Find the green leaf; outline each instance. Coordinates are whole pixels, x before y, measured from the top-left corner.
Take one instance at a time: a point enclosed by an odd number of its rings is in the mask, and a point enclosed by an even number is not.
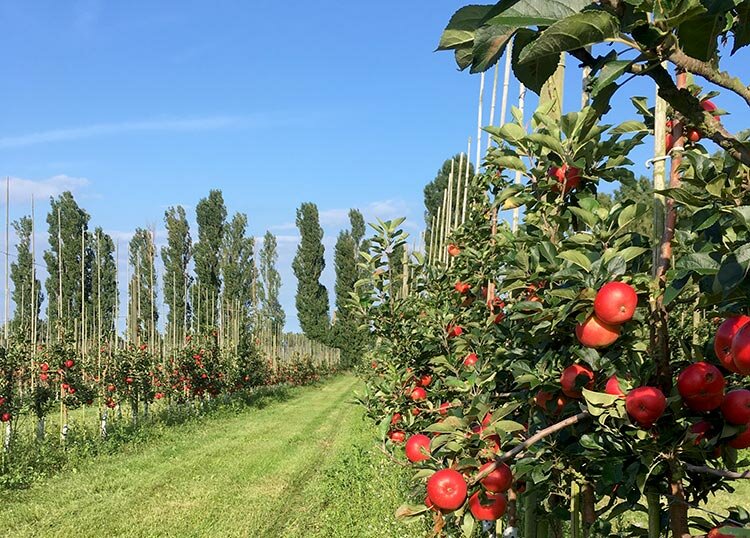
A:
[[[622,134],[636,132],[644,132],[649,131],[647,127],[644,123],[639,121],[632,120],[624,122],[617,126],[613,128],[608,132],[611,134]]]
[[[711,61],[716,57],[718,44],[717,41],[719,36],[724,29],[725,19],[723,15],[704,14],[694,18],[680,25],[677,33],[680,44],[684,52],[688,55],[699,60],[706,61]]]
[[[547,26],[566,17],[579,12],[586,7],[591,4],[590,0],[525,0],[507,1],[498,2],[489,12],[483,22],[485,25],[496,24],[515,25],[520,27],[535,26]]]
[[[558,253],[558,256],[577,265],[586,271],[589,271],[591,268],[591,262],[584,254],[579,251],[575,250],[569,250]]]
[[[468,5],[456,11],[450,20],[441,37],[437,50],[446,50],[455,49],[460,46],[472,43],[474,39],[475,32],[480,25],[481,21],[486,17],[492,7],[489,5]]]
[[[510,155],[494,157],[488,159],[489,162],[499,167],[500,168],[512,170],[517,170],[522,172],[526,172],[526,167],[522,160],[518,157]]]
[[[534,133],[528,136],[528,139],[555,153],[559,156],[564,155],[565,151],[559,139],[544,133]]]
[[[493,25],[480,28],[476,31],[472,56],[471,73],[477,73],[485,71],[494,65],[503,53],[509,41],[512,37],[517,28],[516,26]]]
[[[618,35],[619,31],[619,22],[617,18],[604,11],[589,10],[585,12],[572,15],[555,23],[542,32],[538,39],[524,49],[519,57],[519,63],[531,62],[545,57],[558,55],[559,53],[581,48],[598,43]]]
[[[456,64],[457,64],[460,70],[464,70],[471,65],[473,58],[473,48],[471,44],[457,47],[454,52]]]
[[[526,28],[517,30],[512,51],[512,67],[515,77],[528,88],[537,94],[540,93],[543,85],[556,71],[559,60],[559,55],[555,56],[548,56],[540,59],[539,61],[522,64],[519,61],[519,57],[523,50],[537,39],[540,33]]]
[[[733,54],[741,48],[750,44],[750,0],[744,0],[736,7],[737,17],[733,29],[734,42],[731,54]]]
[[[750,229],[750,206],[740,206],[731,209],[733,214],[740,223],[747,228]]]
[[[610,84],[615,82],[621,75],[628,71],[633,62],[632,61],[618,60],[607,62],[599,73],[594,82],[591,89],[592,96],[596,96],[601,90]]]

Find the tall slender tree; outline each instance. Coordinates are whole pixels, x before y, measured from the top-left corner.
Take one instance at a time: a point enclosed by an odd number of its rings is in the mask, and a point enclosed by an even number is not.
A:
[[[303,203],[297,211],[296,223],[300,233],[300,242],[293,263],[293,271],[298,281],[295,301],[299,322],[303,331],[310,339],[323,342],[328,342],[330,325],[329,314],[329,299],[327,289],[320,282],[320,278],[325,266],[323,239],[323,231],[319,223],[319,214],[317,206],[312,203]]]
[[[197,313],[199,325],[203,328],[215,325],[218,319],[216,310],[219,305],[221,286],[221,252],[226,223],[227,210],[220,190],[211,190],[206,198],[201,199],[196,208],[196,218],[198,226],[198,241],[194,248],[194,258],[197,288],[194,295],[197,295],[200,307]]]
[[[131,276],[129,286],[129,303],[128,314],[131,341],[150,341],[150,335],[155,333],[156,324],[158,320],[158,311],[155,286],[151,277],[155,261],[155,248],[151,231],[143,228],[137,228],[134,235],[129,244],[129,262],[131,266]]]
[[[87,231],[90,217],[87,212],[78,206],[71,192],[67,191],[56,197],[50,198],[50,210],[47,217],[50,250],[45,251],[44,258],[47,267],[48,277],[45,283],[48,300],[48,322],[55,326],[59,321],[61,329],[71,333],[76,325],[75,320],[80,319],[83,305],[90,303],[92,253],[90,248],[85,248],[82,256],[81,245],[89,244]]]
[[[91,249],[94,255],[95,265],[92,271],[92,319],[98,324],[101,317],[101,333],[103,337],[108,337],[116,331],[115,307],[118,300],[117,279],[117,270],[115,256],[115,245],[112,237],[104,232],[101,227],[96,227],[93,234]]]
[[[277,241],[275,236],[270,231],[266,231],[263,241],[263,245],[260,254],[260,271],[262,286],[259,286],[262,291],[262,305],[261,310],[263,318],[269,321],[273,332],[279,336],[283,331],[285,320],[285,314],[279,300],[279,295],[281,284],[281,278],[276,266],[278,260],[277,245]]]
[[[425,222],[426,226],[425,233],[425,249],[429,252],[431,233],[432,219],[437,215],[438,209],[442,206],[443,200],[444,192],[448,186],[450,173],[452,168],[454,172],[454,186],[459,179],[462,190],[468,165],[469,178],[473,177],[474,173],[474,168],[472,164],[468,162],[464,154],[463,163],[460,155],[454,155],[453,157],[446,160],[438,171],[434,179],[424,187]],[[452,205],[452,212],[459,210],[455,199],[454,198]]]
[[[163,280],[163,286],[165,302],[170,306],[167,316],[167,335],[173,335],[181,342],[185,336],[184,332],[190,323],[191,315],[191,308],[187,291],[192,283],[192,278],[189,274],[189,265],[192,255],[192,241],[185,210],[182,206],[171,207],[165,211],[164,220],[167,232],[167,244],[161,250],[161,256],[164,267]]]
[[[35,274],[33,270],[33,257],[31,249],[32,221],[30,217],[25,216],[12,223],[18,241],[16,245],[16,260],[10,265],[10,278],[13,284],[12,298],[15,305],[15,310],[12,325],[13,332],[22,332],[27,335],[30,330],[32,319],[36,319],[38,325],[40,309],[43,297],[39,280],[35,278]],[[32,297],[32,288],[36,296],[35,301]]]
[[[224,320],[226,327],[232,327],[237,320],[240,327],[240,339],[250,330],[251,313],[255,307],[252,300],[252,289],[253,283],[257,278],[257,269],[254,259],[255,238],[247,235],[247,216],[242,213],[236,213],[226,227],[223,240],[221,260],[221,272],[223,279],[223,286],[222,303],[225,309],[226,320]],[[239,305],[239,311],[235,310],[234,305]]]
[[[362,242],[366,232],[366,228],[364,218],[361,212],[357,209],[350,209],[349,216],[351,227],[351,232],[350,232],[356,248],[358,248]]]

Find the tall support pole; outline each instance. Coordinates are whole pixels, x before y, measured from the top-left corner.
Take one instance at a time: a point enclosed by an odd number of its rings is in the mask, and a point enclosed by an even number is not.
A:
[[[4,333],[5,345],[7,345],[9,338],[9,315],[10,311],[9,284],[9,254],[10,250],[9,241],[9,229],[10,225],[9,220],[9,198],[10,186],[9,177],[6,175],[6,193],[5,200],[6,204],[5,221],[5,303],[5,314]]]
[[[59,343],[62,339],[63,301],[62,270],[62,246],[61,223],[61,212],[59,204],[58,206],[57,216],[58,230],[58,310],[57,314],[58,330],[58,341]]]
[[[435,229],[436,241],[436,245],[437,247],[435,260],[442,263],[443,259],[443,252],[444,248],[442,234],[442,218],[443,206],[441,205],[438,209],[436,217],[436,225]]]
[[[665,101],[659,97],[657,92],[655,104],[654,153],[655,159],[653,167],[653,187],[655,191],[663,191],[666,187],[666,159],[664,157],[666,153],[666,135],[667,105]],[[653,206],[654,228],[653,244],[657,244],[661,238],[661,234],[664,228],[666,199],[663,194],[655,193]],[[654,249],[654,254],[653,267],[657,268],[659,253],[657,249]]]
[[[552,119],[560,118],[563,110],[565,62],[565,55],[563,52],[560,57],[556,71],[550,79],[543,85],[539,100],[540,104],[544,104],[551,103],[551,107],[548,114]]]
[[[501,115],[499,123],[502,126],[506,121],[509,90],[511,70],[511,61],[513,45],[513,41],[511,41],[506,48],[506,58],[504,68],[503,86],[501,104]]]
[[[34,372],[35,355],[37,348],[37,311],[38,307],[37,302],[36,279],[35,232],[35,210],[34,197],[32,193],[31,202],[31,255],[32,259],[31,270],[31,339],[32,346],[31,351],[31,371]],[[36,376],[32,374],[32,389],[34,388]]]
[[[431,230],[430,237],[430,244],[429,251],[428,262],[431,266],[434,263],[436,254],[437,242],[437,227],[436,229],[437,221],[437,215],[434,215],[432,218],[430,230]]]
[[[495,66],[491,96],[491,102],[489,122],[488,125],[492,126],[494,123],[495,114],[498,83],[499,75],[499,62]],[[487,142],[486,151],[488,154],[490,149],[491,143],[491,134],[487,132]],[[502,125],[502,118],[501,123]]]
[[[524,119],[525,105],[525,101],[526,89],[524,85],[520,83],[519,90],[519,95],[518,106],[520,113],[521,118]],[[520,213],[520,208],[513,208],[512,227],[512,231],[517,231],[519,225]],[[515,175],[515,184],[521,184],[521,172],[516,170]]]
[[[97,232],[97,247],[96,254],[97,276],[97,345],[97,375],[101,380],[101,358],[102,336],[102,318],[101,295],[101,234]]]
[[[152,226],[149,237],[150,286],[150,336],[149,345],[152,349],[155,344],[156,323],[155,314],[156,299],[155,294],[154,265],[155,259],[155,230]]]
[[[82,356],[85,360],[86,336],[86,314],[85,309],[86,305],[85,290],[85,267],[86,263],[85,248],[85,229],[83,225],[81,228],[81,249],[80,253],[81,267],[81,286],[80,290],[81,326],[81,341],[80,346]]]
[[[462,152],[460,155],[458,171],[455,182],[456,186],[455,209],[453,224],[454,229],[458,227],[460,221],[461,207],[461,197],[462,191],[461,187],[463,179],[463,174],[462,174],[464,163],[464,155]]]
[[[114,344],[113,348],[117,348],[118,329],[119,325],[120,305],[119,273],[119,239],[117,239],[115,247],[115,292],[114,315],[114,326],[113,330]]]
[[[483,117],[483,99],[485,83],[485,74],[483,71],[480,76],[480,88],[478,106],[477,129],[475,172],[479,173],[481,162],[481,132]]]
[[[461,215],[461,224],[465,223],[467,209],[468,195],[470,160],[471,151],[472,143],[471,136],[468,140],[467,159],[467,164],[465,172],[463,201]]]

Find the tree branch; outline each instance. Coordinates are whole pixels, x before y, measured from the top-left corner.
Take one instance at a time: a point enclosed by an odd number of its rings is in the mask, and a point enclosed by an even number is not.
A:
[[[698,466],[686,463],[683,466],[689,471],[705,474],[708,474],[732,480],[750,479],[750,471],[745,471],[741,473],[722,469],[717,469],[706,466]]]
[[[678,67],[692,73],[696,74],[717,85],[733,92],[742,97],[750,107],[750,89],[746,86],[736,77],[732,77],[726,72],[719,71],[710,64],[691,57],[687,55],[679,48],[676,48],[669,54],[668,59]]]
[[[512,449],[498,456],[494,462],[484,470],[476,474],[470,481],[471,485],[475,484],[487,476],[497,468],[498,464],[502,463],[512,458],[527,448],[532,446],[547,437],[561,430],[573,425],[590,416],[588,412],[584,411],[539,431]]]

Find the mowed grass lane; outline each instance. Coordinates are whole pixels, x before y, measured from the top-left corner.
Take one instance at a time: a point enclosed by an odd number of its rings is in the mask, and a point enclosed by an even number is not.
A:
[[[175,428],[153,443],[121,455],[93,458],[74,473],[67,472],[27,491],[7,493],[0,509],[0,534],[17,538],[35,536],[124,536],[133,537],[248,536],[252,537],[315,536],[325,537],[384,536],[413,536],[415,529],[397,524],[392,515],[400,503],[408,477],[372,449],[372,430],[361,420],[361,410],[350,402],[358,380],[344,375],[322,385],[295,390],[290,399],[234,415],[226,415]]]

